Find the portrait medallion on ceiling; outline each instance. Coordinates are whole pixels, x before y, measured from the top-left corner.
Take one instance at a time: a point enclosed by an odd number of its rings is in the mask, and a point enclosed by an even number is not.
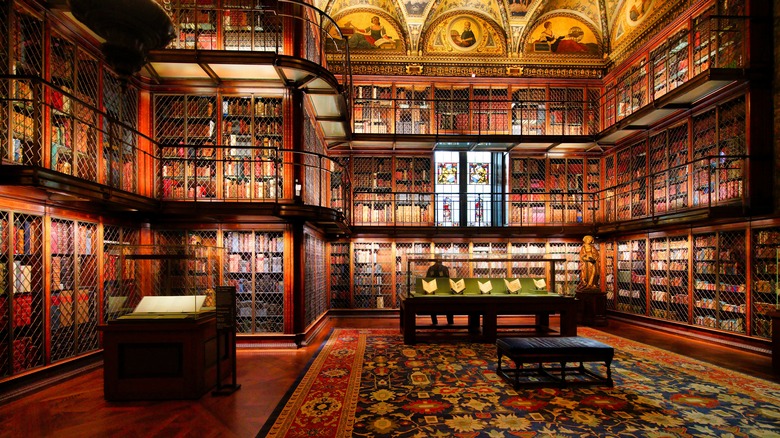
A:
[[[544,55],[568,55],[591,56],[596,57],[601,56],[601,45],[593,31],[585,22],[570,16],[553,16],[541,20],[539,25],[528,34],[525,47],[525,54]]]
[[[503,55],[506,51],[504,38],[499,35],[494,24],[476,15],[456,13],[447,15],[432,25],[425,34],[423,46],[427,54],[460,54],[473,56],[492,55]]]
[[[391,19],[385,14],[372,10],[362,10],[348,13],[336,19],[336,23],[347,40],[351,53],[368,52],[384,53],[389,52],[404,52],[403,40],[400,36],[398,23]]]

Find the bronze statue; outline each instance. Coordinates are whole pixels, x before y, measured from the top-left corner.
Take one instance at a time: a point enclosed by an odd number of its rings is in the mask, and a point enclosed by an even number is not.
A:
[[[600,289],[596,281],[598,277],[600,256],[598,250],[593,244],[594,238],[589,235],[583,236],[583,245],[579,253],[581,274],[580,283],[578,289],[583,290]]]

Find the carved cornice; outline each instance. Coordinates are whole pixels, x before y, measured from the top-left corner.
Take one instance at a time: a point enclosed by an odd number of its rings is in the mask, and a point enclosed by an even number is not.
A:
[[[378,64],[373,62],[352,62],[352,75],[407,76],[411,74],[433,77],[472,77],[472,75],[479,77],[512,78],[522,77],[527,78],[565,78],[588,79],[599,79],[603,77],[605,72],[603,65],[584,65],[568,66],[537,64],[501,63],[485,63],[484,60],[470,63],[464,62],[456,64],[447,61],[437,62],[432,62],[427,60],[423,62],[400,62]],[[409,66],[420,67],[422,73],[410,73]],[[335,74],[340,74],[341,65],[336,65],[332,69]]]

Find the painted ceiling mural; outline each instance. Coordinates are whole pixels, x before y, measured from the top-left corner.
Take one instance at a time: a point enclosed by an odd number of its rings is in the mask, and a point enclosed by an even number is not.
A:
[[[396,62],[416,63],[431,60],[446,61],[448,57],[477,62],[481,58],[501,59],[518,63],[529,62],[550,66],[585,65],[603,65],[616,50],[629,45],[647,28],[657,22],[674,7],[688,0],[369,0],[313,0],[314,5],[333,17],[348,40],[353,61]]]

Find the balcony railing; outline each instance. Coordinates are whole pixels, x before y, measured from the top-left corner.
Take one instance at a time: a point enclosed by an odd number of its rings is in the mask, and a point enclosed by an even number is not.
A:
[[[197,1],[191,0],[167,1],[165,6],[172,20],[178,36],[169,44],[168,49],[185,49],[266,52],[299,57],[331,70],[344,72],[341,83],[349,90],[351,83],[351,68],[349,64],[349,50],[338,26],[327,14],[313,6],[296,0],[263,1],[225,0],[220,7],[215,0]],[[330,56],[330,62],[326,57],[326,48]],[[299,42],[305,43],[298,48]],[[286,38],[296,43],[287,42]]]
[[[745,206],[745,195],[743,181],[745,180],[746,156],[728,156],[722,155],[706,157],[619,184],[596,193],[600,208],[596,217],[596,223],[605,224],[637,219],[653,218],[687,210],[728,205]]]
[[[73,93],[37,77],[15,76],[0,77],[0,139],[0,156],[3,164],[18,164],[50,169],[65,174],[72,175],[81,179],[144,196],[151,196],[153,177],[139,171],[139,167],[150,165],[153,161],[151,155],[139,148],[139,141],[153,143],[152,139],[139,133],[135,127],[121,121],[114,115],[102,110]]]
[[[483,135],[594,135],[599,132],[598,109],[594,103],[579,101],[546,101],[478,100],[425,99],[421,100],[366,98],[355,100],[353,104],[353,133],[364,134]]]
[[[474,193],[464,194],[454,193],[364,192],[355,193],[353,199],[353,224],[369,226],[391,226],[412,227],[417,226],[458,227],[462,226],[477,227],[491,226],[495,227],[553,225],[574,225],[595,222],[598,200],[595,195],[581,192],[552,192],[527,194],[507,193]],[[494,216],[499,210],[498,217]]]
[[[157,198],[166,200],[205,202],[221,201],[281,202],[301,200],[304,204],[331,208],[344,213],[348,211],[345,201],[346,180],[343,166],[329,157],[319,154],[266,147],[195,145],[160,146],[160,154],[155,157],[159,172]],[[303,174],[303,181],[295,181],[295,174]],[[296,172],[296,168],[301,168],[302,172]]]
[[[596,224],[602,225],[624,221],[653,218],[689,210],[729,205],[743,207],[745,203],[743,182],[746,156],[721,156],[706,157],[590,193],[578,191],[555,191],[512,193],[421,193],[381,191],[356,192],[353,196],[353,211],[352,224],[360,226],[427,226],[431,227],[488,226],[544,226]],[[495,209],[502,210],[502,217],[492,218]],[[465,208],[465,218],[460,214]]]
[[[265,201],[296,200],[294,169],[301,166],[305,186],[301,185],[300,198],[306,204],[332,208],[347,215],[349,210],[346,200],[346,174],[342,165],[330,158],[318,154],[248,146],[241,147],[190,145],[162,146],[155,140],[142,134],[134,127],[86,102],[76,95],[36,77],[13,76],[0,78],[0,139],[0,160],[2,164],[30,166],[44,168],[131,193],[156,199],[202,201]],[[141,147],[157,151],[152,155]]]

